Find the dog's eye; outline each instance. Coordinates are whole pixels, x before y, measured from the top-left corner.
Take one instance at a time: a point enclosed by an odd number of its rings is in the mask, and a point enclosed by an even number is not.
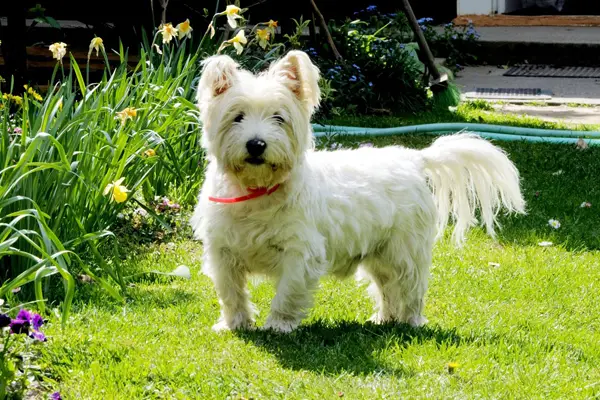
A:
[[[281,115],[275,114],[274,116],[273,114],[273,119],[279,124],[283,124],[285,121]]]
[[[235,117],[234,122],[239,123],[243,120],[244,116],[244,115],[245,114],[241,113],[239,114]]]

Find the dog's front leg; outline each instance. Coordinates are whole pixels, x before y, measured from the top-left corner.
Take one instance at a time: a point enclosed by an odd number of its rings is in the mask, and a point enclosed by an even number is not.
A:
[[[277,283],[277,291],[271,305],[271,310],[263,329],[271,329],[280,332],[290,332],[296,328],[305,316],[308,309],[312,306],[313,302],[314,293],[318,285],[319,279],[322,274],[323,267],[317,260],[313,259],[306,260],[302,253],[291,252],[284,257]]]
[[[250,299],[247,287],[247,270],[241,261],[237,258],[227,249],[209,249],[205,253],[204,265],[203,270],[214,282],[221,309],[221,315],[219,321],[212,328],[216,331],[241,329],[253,327],[254,322],[254,317],[256,310]]]

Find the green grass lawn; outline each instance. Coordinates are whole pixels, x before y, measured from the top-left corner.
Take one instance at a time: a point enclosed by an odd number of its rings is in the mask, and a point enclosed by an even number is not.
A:
[[[211,281],[200,273],[202,246],[183,236],[171,246],[165,244],[131,248],[122,261],[130,268],[142,271],[157,269],[168,271],[183,263],[192,269],[192,280],[182,281],[162,277],[136,281],[125,306],[116,304],[91,284],[82,283],[70,322],[63,331],[56,319],[47,324],[48,343],[39,347],[41,368],[51,389],[60,391],[65,399],[118,399],[161,398],[175,399],[266,398],[348,399],[403,398],[568,398],[587,399],[600,397],[600,226],[600,149],[578,150],[571,146],[501,142],[522,173],[524,194],[529,206],[527,216],[501,218],[504,228],[497,242],[475,229],[464,248],[456,249],[445,239],[435,247],[432,273],[425,314],[431,322],[420,330],[401,325],[377,326],[366,322],[373,309],[365,290],[353,281],[324,280],[309,318],[293,334],[281,335],[259,331],[217,334],[209,329],[218,317],[218,303]],[[251,285],[252,296],[260,310],[259,325],[264,322],[274,290],[268,282],[256,282]],[[378,146],[397,143],[420,148],[433,141],[432,137],[411,137],[364,138]],[[349,147],[358,145],[360,139],[333,138],[320,144],[329,147],[332,139]],[[558,219],[563,226],[556,230],[548,226],[548,219]],[[361,120],[356,124],[376,126],[376,119]],[[550,248],[537,245],[541,240],[555,243]],[[390,118],[379,126],[399,123]],[[585,201],[593,203],[591,208],[579,207]],[[459,363],[451,372],[447,363]]]

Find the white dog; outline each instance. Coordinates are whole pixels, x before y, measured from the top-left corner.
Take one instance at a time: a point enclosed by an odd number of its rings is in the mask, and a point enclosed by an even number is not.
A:
[[[509,211],[524,212],[524,201],[520,192],[518,171],[502,151],[475,135],[461,134],[439,138],[428,148],[420,151],[399,147],[314,152],[310,119],[320,100],[319,72],[304,52],[292,51],[259,76],[243,70],[227,55],[206,59],[198,90],[198,99],[203,125],[202,144],[210,158],[205,180],[191,224],[196,235],[204,244],[203,272],[214,280],[221,307],[221,317],[213,330],[252,328],[256,311],[250,300],[246,284],[250,274],[260,274],[275,278],[277,292],[265,328],[288,333],[298,326],[313,302],[313,295],[322,276],[330,274],[343,278],[359,272],[371,280],[371,291],[378,310],[372,318],[374,322],[397,321],[419,326],[428,321],[422,316],[434,243],[451,216],[455,224],[453,236],[460,243],[469,227],[477,224],[475,213],[477,206],[488,232],[493,235],[496,216],[502,205]]]

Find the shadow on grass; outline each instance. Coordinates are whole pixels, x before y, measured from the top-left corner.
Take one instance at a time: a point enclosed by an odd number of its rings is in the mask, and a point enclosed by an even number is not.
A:
[[[269,331],[245,331],[235,332],[238,337],[263,349],[277,357],[282,367],[295,370],[307,370],[332,375],[347,373],[358,375],[379,374],[383,373],[405,377],[414,375],[415,371],[396,363],[388,362],[380,353],[391,346],[405,347],[410,344],[432,342],[438,345],[457,345],[466,341],[454,331],[435,326],[427,326],[417,329],[404,324],[396,324],[376,325],[371,323],[345,322],[333,325],[318,321],[309,325],[303,325],[290,334],[280,334]]]

